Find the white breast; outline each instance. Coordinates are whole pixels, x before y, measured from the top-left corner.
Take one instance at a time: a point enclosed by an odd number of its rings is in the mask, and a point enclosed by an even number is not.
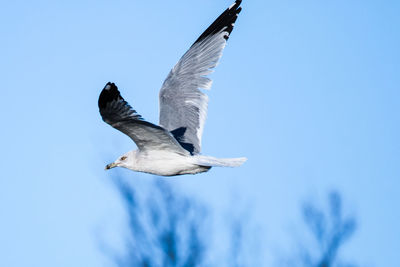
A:
[[[182,174],[193,174],[206,171],[205,169],[192,162],[191,156],[186,156],[175,153],[164,151],[148,151],[144,152],[140,152],[136,154],[136,159],[133,165],[127,168],[137,171],[149,173],[157,175],[166,176],[170,176]]]

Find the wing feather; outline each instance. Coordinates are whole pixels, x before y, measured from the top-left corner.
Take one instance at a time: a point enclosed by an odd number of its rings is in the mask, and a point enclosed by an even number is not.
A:
[[[180,143],[190,144],[193,149],[188,151],[195,154],[200,153],[201,145],[201,139],[205,120],[207,114],[208,96],[199,89],[211,89],[212,81],[206,76],[212,73],[222,55],[222,52],[231,33],[235,22],[241,10],[241,0],[238,0],[226,10],[210,25],[183,56],[170,72],[163,84],[159,94],[160,108],[160,125],[171,132],[182,128],[186,131],[177,131],[184,133],[179,137]]]
[[[109,82],[104,88],[101,93],[98,102],[99,110],[103,120],[107,123],[130,137],[136,144],[140,150],[165,150],[183,154],[188,154],[188,153],[167,130],[144,120],[123,98],[114,83]]]

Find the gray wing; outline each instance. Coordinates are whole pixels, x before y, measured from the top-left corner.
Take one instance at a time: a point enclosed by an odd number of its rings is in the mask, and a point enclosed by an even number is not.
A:
[[[201,148],[201,140],[203,128],[207,113],[208,96],[199,89],[210,89],[212,82],[207,76],[217,64],[238,16],[241,10],[241,0],[238,0],[217,18],[196,41],[173,68],[164,82],[159,94],[160,110],[160,125],[170,131],[180,143],[183,147],[193,154],[199,153]]]
[[[119,130],[130,137],[136,144],[140,150],[166,150],[184,154],[190,154],[184,149],[183,149],[177,141],[168,131],[161,127],[153,124],[146,121],[123,99],[114,83],[109,82],[101,92],[98,103],[100,113],[104,121],[113,127]]]

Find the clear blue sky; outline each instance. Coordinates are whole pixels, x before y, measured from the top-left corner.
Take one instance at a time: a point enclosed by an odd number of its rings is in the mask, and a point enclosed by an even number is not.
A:
[[[232,193],[253,209],[254,220],[264,228],[263,242],[272,255],[278,249],[291,247],[291,230],[300,226],[299,208],[301,201],[309,196],[324,195],[330,188],[337,188],[343,193],[348,209],[357,215],[359,227],[354,238],[343,249],[345,257],[370,266],[398,266],[398,252],[400,248],[400,210],[397,206],[400,201],[400,33],[400,1],[284,1],[244,0],[243,9],[219,66],[213,75],[214,83],[210,94],[209,111],[203,138],[203,154],[221,157],[248,156],[248,163],[237,169],[214,169],[202,175],[177,177],[170,179],[188,193],[205,200],[217,210],[236,207]],[[0,266],[104,266],[109,263],[98,248],[98,233],[115,237],[122,233],[123,212],[118,196],[109,180],[112,173],[103,171],[105,165],[134,146],[130,139],[102,122],[97,107],[98,95],[107,81],[116,82],[125,97],[135,109],[149,121],[158,122],[158,91],[169,70],[197,37],[232,1],[228,0],[180,1],[16,1],[3,2],[0,19],[1,134],[0,217]],[[123,171],[134,179],[151,179],[151,176]],[[267,256],[266,264],[273,262],[272,256]]]

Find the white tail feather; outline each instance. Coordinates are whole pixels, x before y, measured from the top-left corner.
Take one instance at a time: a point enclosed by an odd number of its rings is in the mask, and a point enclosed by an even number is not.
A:
[[[201,165],[203,166],[207,166],[228,167],[237,167],[243,164],[243,163],[248,159],[244,157],[238,158],[216,158],[208,156],[197,155],[192,157],[194,160],[195,164]]]

